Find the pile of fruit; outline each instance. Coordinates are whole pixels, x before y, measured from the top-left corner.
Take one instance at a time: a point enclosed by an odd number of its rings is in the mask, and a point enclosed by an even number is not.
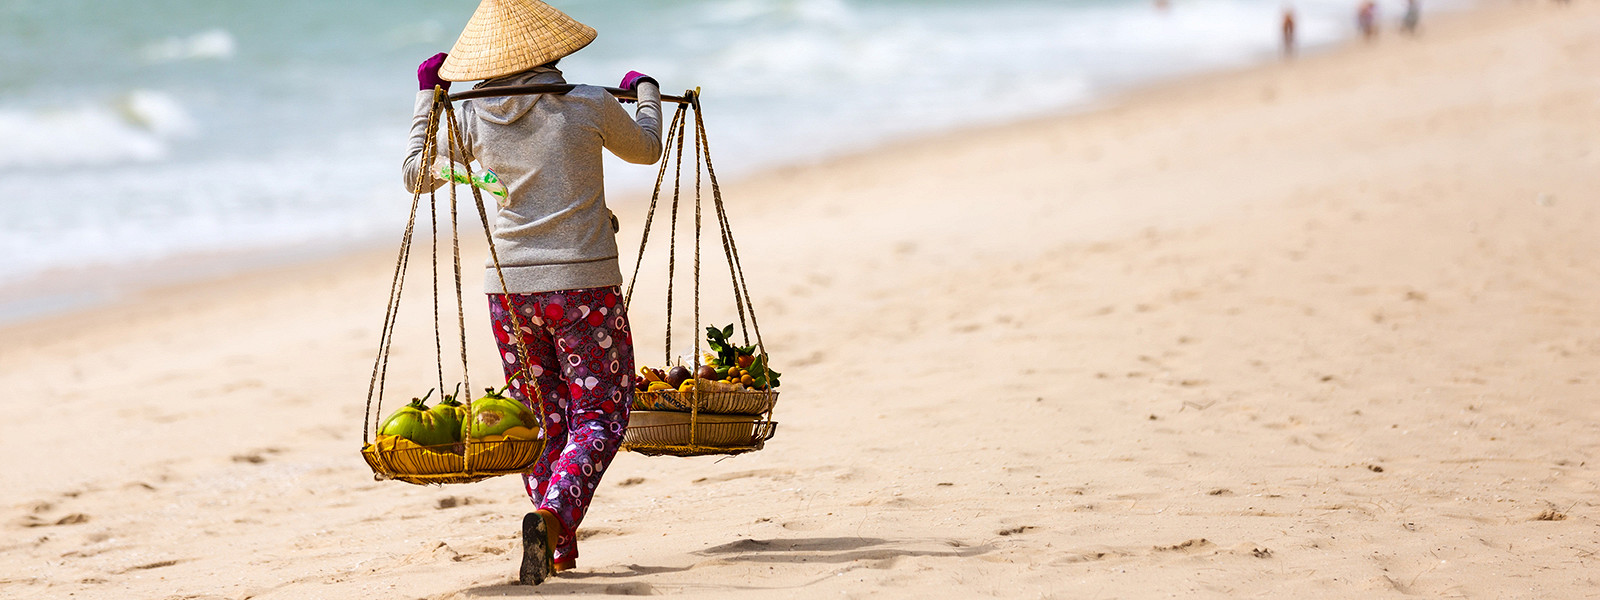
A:
[[[464,449],[464,440],[474,443],[503,441],[509,439],[530,440],[542,437],[538,418],[521,402],[504,396],[505,387],[498,392],[490,388],[484,396],[472,401],[470,406],[461,404],[454,395],[446,395],[431,408],[424,402],[432,393],[432,389],[421,398],[416,398],[383,421],[378,430],[377,440],[380,446],[393,446],[394,441],[401,439],[433,450],[460,454]]]
[[[707,327],[707,343],[712,352],[701,356],[702,362],[691,371],[687,366],[675,366],[665,371],[645,366],[640,367],[636,390],[642,392],[680,391],[726,392],[761,391],[773,390],[778,387],[780,373],[771,370],[765,353],[757,355],[755,345],[737,346],[729,340],[733,333],[733,324],[723,328]]]

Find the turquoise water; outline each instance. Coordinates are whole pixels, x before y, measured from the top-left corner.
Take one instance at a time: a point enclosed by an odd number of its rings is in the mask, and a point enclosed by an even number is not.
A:
[[[200,253],[362,243],[396,236],[407,200],[397,177],[421,58],[447,50],[477,3],[469,0],[156,0],[150,1],[0,0],[0,266],[0,287],[32,281],[55,270],[114,267]],[[720,170],[728,174],[855,149],[903,136],[1063,110],[1130,85],[1179,74],[1244,65],[1276,57],[1281,0],[1176,0],[1163,12],[1145,0],[875,0],[566,0],[552,3],[601,31],[595,44],[561,63],[571,81],[611,85],[630,68],[655,75],[670,92],[701,85]],[[1355,0],[1298,0],[1302,39],[1311,47],[1350,37]],[[612,189],[648,185],[654,170],[612,163],[607,178]]]

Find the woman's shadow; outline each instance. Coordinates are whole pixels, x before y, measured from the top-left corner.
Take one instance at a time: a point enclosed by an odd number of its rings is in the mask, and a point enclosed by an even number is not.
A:
[[[710,582],[653,584],[641,578],[659,574],[691,571],[701,566],[735,563],[843,564],[866,560],[868,568],[886,568],[902,557],[940,557],[963,558],[981,555],[993,549],[989,545],[969,546],[953,540],[895,540],[855,537],[828,537],[820,538],[742,539],[691,553],[712,559],[681,567],[628,565],[611,570],[590,572],[578,571],[563,574],[539,587],[520,586],[511,581],[501,584],[462,589],[462,597],[491,596],[527,596],[557,594],[648,595],[660,593],[682,593],[696,590],[715,591],[799,589],[832,577],[834,569],[814,579],[797,585],[765,586],[731,583],[719,584]]]

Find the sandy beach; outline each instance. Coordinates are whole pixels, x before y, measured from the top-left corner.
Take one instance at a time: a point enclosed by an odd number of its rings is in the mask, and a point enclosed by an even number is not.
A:
[[[699,598],[797,597],[1036,598],[1293,597],[1586,598],[1600,593],[1600,183],[1600,3],[1502,2],[1427,22],[1420,38],[1386,37],[1286,63],[1160,85],[1109,100],[1095,110],[930,137],[728,183],[725,195],[768,345],[784,378],[778,433],[764,451],[723,460],[618,456],[581,531],[579,568],[537,588],[514,586],[518,523],[530,504],[515,477],[438,488],[374,481],[360,454],[363,401],[394,260],[392,248],[155,290],[107,306],[0,329],[0,383],[12,408],[1,424],[0,598],[464,598],[547,595],[668,595]],[[407,396],[433,387],[433,337],[420,296],[403,315],[389,388]],[[481,299],[467,284],[475,385],[501,382]],[[660,366],[664,306],[647,292],[632,310],[641,363]],[[644,201],[617,197],[626,264],[632,263]],[[706,321],[732,322],[731,301],[707,296]]]

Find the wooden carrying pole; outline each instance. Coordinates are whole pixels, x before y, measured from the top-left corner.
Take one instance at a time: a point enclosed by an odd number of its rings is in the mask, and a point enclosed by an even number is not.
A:
[[[576,84],[530,84],[528,85],[502,86],[492,86],[468,90],[448,95],[451,102],[463,100],[490,97],[541,94],[565,94],[576,88]],[[661,95],[661,101],[685,104],[694,104],[696,93],[690,91],[681,96]],[[608,87],[603,89],[620,99],[636,100],[638,94],[634,91]]]

